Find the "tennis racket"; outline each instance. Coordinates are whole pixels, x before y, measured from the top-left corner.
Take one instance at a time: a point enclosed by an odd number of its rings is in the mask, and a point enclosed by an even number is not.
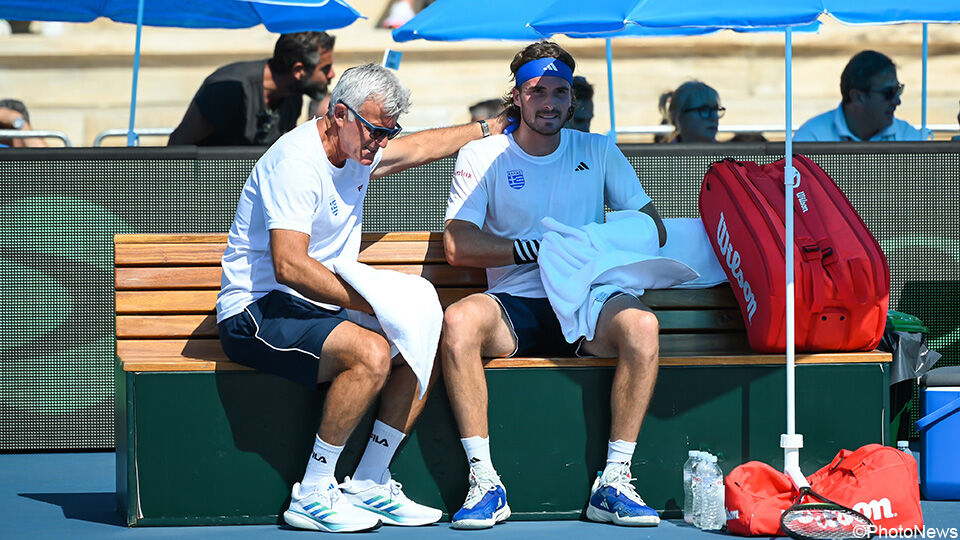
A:
[[[838,504],[816,493],[809,487],[802,487],[792,506],[782,514],[780,522],[782,530],[790,537],[799,540],[818,540],[827,539],[850,540],[868,540],[874,536],[876,530],[872,521],[861,513]],[[816,498],[819,502],[801,502],[805,497]]]

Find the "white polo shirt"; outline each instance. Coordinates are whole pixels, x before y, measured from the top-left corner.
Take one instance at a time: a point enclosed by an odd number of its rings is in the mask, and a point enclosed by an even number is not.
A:
[[[793,140],[798,142],[853,141],[862,141],[849,130],[841,105],[835,109],[821,114],[810,119],[801,126],[795,134]],[[868,139],[870,141],[919,141],[926,140],[922,132],[905,121],[895,118],[890,126]]]
[[[304,298],[298,292],[276,281],[271,253],[269,229],[285,229],[297,231],[310,235],[307,253],[330,269],[337,260],[356,261],[359,253],[363,202],[371,172],[382,158],[382,150],[378,152],[372,164],[367,167],[349,158],[340,169],[327,159],[317,127],[317,119],[304,123],[284,135],[259,159],[243,187],[234,221],[229,232],[227,248],[222,259],[223,270],[221,288],[217,302],[217,318],[219,322],[243,311],[246,306],[273,290],[279,290]],[[335,306],[312,302],[328,309],[339,309]]]
[[[634,169],[610,138],[602,135],[562,129],[559,147],[547,156],[530,156],[515,142],[512,135],[496,135],[469,143],[460,150],[456,164],[445,218],[472,222],[484,231],[503,238],[540,239],[546,231],[540,220],[550,216],[569,227],[580,227],[589,223],[604,223],[604,203],[616,210],[638,210],[652,201],[643,189]],[[489,292],[502,292],[521,297],[542,298],[546,296],[536,263],[486,269]]]

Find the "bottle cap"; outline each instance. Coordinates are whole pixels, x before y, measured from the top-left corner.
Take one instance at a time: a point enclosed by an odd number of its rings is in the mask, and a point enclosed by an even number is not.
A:
[[[694,457],[698,456],[700,452],[697,450],[689,450],[688,453],[688,457]]]

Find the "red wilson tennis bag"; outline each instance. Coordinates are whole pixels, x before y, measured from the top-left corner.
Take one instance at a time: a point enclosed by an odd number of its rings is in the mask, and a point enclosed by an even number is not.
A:
[[[800,174],[800,183],[794,192],[795,235],[794,240],[796,312],[796,347],[800,352],[871,350],[878,345],[884,330],[889,299],[889,267],[879,245],[845,196],[827,174],[810,159],[797,154],[792,162]],[[699,194],[699,210],[711,242],[740,305],[751,349],[760,352],[784,352],[786,343],[785,329],[784,160],[763,166],[728,159],[710,165]]]
[[[877,444],[868,444],[855,451],[841,450],[832,462],[806,478],[812,487],[820,494],[840,504],[856,510],[872,520],[878,528],[890,530],[923,528],[916,460],[910,455],[897,449]]]
[[[744,536],[785,536],[780,526],[780,515],[790,507],[797,494],[789,477],[766,463],[751,461],[734,468],[725,478],[725,504],[728,533]]]

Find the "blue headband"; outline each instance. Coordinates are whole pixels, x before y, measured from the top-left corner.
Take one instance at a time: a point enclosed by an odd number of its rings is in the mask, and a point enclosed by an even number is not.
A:
[[[568,65],[558,59],[550,57],[545,57],[529,61],[518,69],[515,79],[517,88],[530,79],[545,76],[550,76],[562,78],[572,85],[572,71]]]

